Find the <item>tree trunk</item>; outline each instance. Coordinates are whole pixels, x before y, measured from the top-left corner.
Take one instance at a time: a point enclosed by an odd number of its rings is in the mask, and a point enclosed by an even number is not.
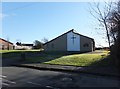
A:
[[[104,23],[106,31],[108,41],[109,45],[109,49],[110,47],[110,38],[108,29],[105,18],[104,21]]]

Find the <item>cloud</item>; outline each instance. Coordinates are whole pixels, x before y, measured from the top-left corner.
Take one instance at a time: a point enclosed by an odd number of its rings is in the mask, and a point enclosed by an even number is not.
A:
[[[10,15],[5,14],[1,13],[0,13],[0,19],[2,19]]]
[[[1,19],[12,16],[16,16],[16,14],[14,13],[8,14],[0,13],[0,19]]]

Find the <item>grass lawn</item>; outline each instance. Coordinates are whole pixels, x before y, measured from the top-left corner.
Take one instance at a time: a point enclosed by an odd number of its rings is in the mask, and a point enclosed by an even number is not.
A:
[[[67,65],[81,66],[88,66],[95,62],[99,61],[107,56],[107,54],[102,55],[104,54],[103,53],[101,54],[77,54],[65,56],[63,56],[59,58],[57,58],[53,60],[46,62],[43,63],[48,64],[54,64]]]
[[[62,54],[58,53],[53,54],[47,53],[45,53],[40,56],[38,56],[34,58],[28,58],[27,60],[31,62],[37,62],[45,64],[52,64],[67,65],[82,66],[87,66],[91,65],[91,64],[99,61],[106,57],[108,55],[108,51],[103,51],[99,53],[89,53],[77,54],[65,55],[61,53]],[[97,52],[99,52],[98,50]]]
[[[45,52],[40,53],[40,50],[2,50],[1,52],[0,50],[1,54],[2,52],[3,58],[18,58],[22,57],[20,56],[23,51],[26,55],[26,59],[25,61],[34,63],[38,62],[37,63],[49,64],[53,64],[66,65],[82,66],[88,66],[92,64],[93,63],[98,62],[104,58],[108,55],[108,51],[95,51],[94,53],[90,53],[76,54],[71,54],[67,55],[69,54],[59,53],[43,53]]]

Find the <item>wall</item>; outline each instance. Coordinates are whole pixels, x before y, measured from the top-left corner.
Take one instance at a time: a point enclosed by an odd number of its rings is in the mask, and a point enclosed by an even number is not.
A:
[[[80,39],[81,45],[80,44],[81,52],[92,51],[93,51],[93,43],[92,39],[87,38],[83,36],[80,36],[81,40]],[[87,44],[88,44],[88,45],[87,46]]]
[[[24,49],[29,50],[33,48],[33,46],[15,46],[15,49]]]
[[[66,40],[67,36],[66,34],[64,35],[63,35],[52,41],[44,45],[44,50],[47,51],[67,51],[67,44],[66,46],[67,42],[67,38]]]
[[[1,38],[0,41],[0,50],[7,50],[8,49],[8,45],[10,50],[14,49],[14,45],[2,40]]]
[[[86,37],[78,34],[72,33],[74,32],[70,32],[68,33],[63,35],[54,40],[51,41],[44,45],[44,50],[47,51],[77,51],[84,52],[93,51],[93,44],[94,44],[92,39]],[[70,38],[74,36],[73,35],[77,38],[74,40],[74,44],[73,45],[73,40]]]
[[[70,33],[67,33],[67,51],[80,51],[80,35],[78,35],[72,32],[68,32]],[[72,36],[73,37],[75,37],[73,42]]]

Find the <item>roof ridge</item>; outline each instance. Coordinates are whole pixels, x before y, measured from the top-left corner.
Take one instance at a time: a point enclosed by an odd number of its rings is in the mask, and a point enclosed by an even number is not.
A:
[[[2,38],[0,38],[2,40],[7,42],[11,44],[13,44],[13,43]]]
[[[94,39],[87,36],[85,36],[77,32],[76,30],[72,29],[58,36],[47,42],[42,45],[44,45],[60,37],[70,32],[72,32],[76,34],[90,39],[94,40]]]

